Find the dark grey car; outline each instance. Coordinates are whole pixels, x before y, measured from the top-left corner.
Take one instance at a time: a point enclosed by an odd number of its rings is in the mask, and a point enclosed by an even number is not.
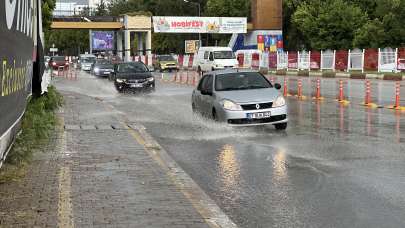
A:
[[[103,61],[105,62],[97,62],[93,65],[92,74],[99,77],[108,77],[113,73],[114,69],[114,65],[111,63],[107,61]]]
[[[137,91],[155,91],[155,79],[146,65],[141,62],[128,62],[116,64],[113,74],[114,85],[119,92],[128,91],[126,90]]]

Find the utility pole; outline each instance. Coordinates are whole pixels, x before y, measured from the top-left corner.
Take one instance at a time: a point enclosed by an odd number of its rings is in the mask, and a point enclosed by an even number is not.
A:
[[[201,3],[197,2],[193,2],[188,0],[184,0],[184,2],[192,4],[197,5],[198,9],[198,16],[201,17]],[[201,47],[202,41],[201,37],[201,33],[199,33],[199,47]]]

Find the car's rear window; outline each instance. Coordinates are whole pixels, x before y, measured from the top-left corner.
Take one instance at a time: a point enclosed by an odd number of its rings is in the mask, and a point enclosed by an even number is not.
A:
[[[65,61],[65,57],[63,56],[56,56],[52,57],[54,61]]]
[[[272,86],[270,82],[261,74],[256,72],[240,72],[236,73],[221,74],[216,76],[215,81],[215,91],[224,91],[241,90],[256,89],[271,88]]]
[[[169,55],[165,56],[160,56],[158,57],[159,61],[175,61],[174,57]]]

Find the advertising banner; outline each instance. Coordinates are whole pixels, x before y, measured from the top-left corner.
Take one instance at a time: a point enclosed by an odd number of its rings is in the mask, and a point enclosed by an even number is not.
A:
[[[33,38],[36,36],[33,25],[29,23],[33,22],[33,16],[30,9],[34,7],[35,1],[30,1],[20,8],[16,7],[16,1],[11,2],[7,0],[0,3],[0,70],[0,166],[3,160],[4,155],[15,133],[15,126],[23,114],[27,103],[27,98],[31,95],[32,88],[33,57],[37,56],[36,55]],[[25,12],[29,12],[18,18],[22,9]]]
[[[258,50],[266,52],[275,52],[279,51],[279,52],[283,51],[283,39],[282,35],[258,35],[257,38]]]
[[[154,33],[215,33],[224,34],[243,33],[247,33],[247,18],[237,17],[172,17],[154,16],[153,21]]]
[[[113,50],[114,48],[114,32],[110,31],[92,31],[92,36],[91,34],[92,40],[92,46],[94,50]]]
[[[197,53],[200,45],[199,44],[199,40],[186,40],[185,43],[185,53],[188,54],[192,54]]]

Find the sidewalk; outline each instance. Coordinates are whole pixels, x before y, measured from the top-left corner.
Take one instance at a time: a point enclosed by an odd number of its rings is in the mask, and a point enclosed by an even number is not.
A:
[[[35,155],[35,160],[28,170],[28,175],[19,182],[0,185],[0,227],[210,227],[207,223],[207,219],[201,215],[177,185],[148,153],[144,146],[134,139],[134,134],[116,117],[120,114],[108,108],[101,100],[64,91],[65,104],[59,115],[64,125],[56,134],[46,152]]]

